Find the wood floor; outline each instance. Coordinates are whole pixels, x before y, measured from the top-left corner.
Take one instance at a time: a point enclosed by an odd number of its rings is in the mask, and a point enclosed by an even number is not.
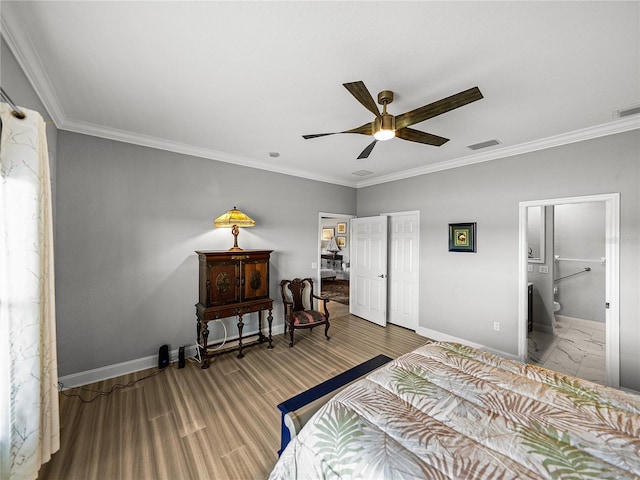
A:
[[[125,384],[153,373],[161,373],[96,399],[91,403],[83,403],[76,397],[60,396],[61,432],[61,448],[40,471],[39,479],[172,479],[266,479],[275,464],[280,441],[280,414],[276,407],[280,402],[380,353],[394,358],[425,343],[426,339],[408,330],[392,325],[383,328],[348,314],[348,306],[331,301],[331,341],[325,340],[323,328],[296,332],[296,344],[288,349],[288,342],[282,334],[274,338],[274,350],[268,350],[262,345],[247,348],[243,360],[231,353],[216,357],[208,370],[201,370],[197,363],[187,362],[186,368],[178,370],[175,364],[163,370],[147,370],[67,391],[90,398],[96,394],[86,390],[107,391],[115,384]]]

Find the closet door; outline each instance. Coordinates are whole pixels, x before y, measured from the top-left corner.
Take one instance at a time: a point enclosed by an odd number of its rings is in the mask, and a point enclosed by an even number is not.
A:
[[[416,331],[418,325],[419,287],[419,212],[409,212],[405,213],[389,213],[389,261],[388,322]]]

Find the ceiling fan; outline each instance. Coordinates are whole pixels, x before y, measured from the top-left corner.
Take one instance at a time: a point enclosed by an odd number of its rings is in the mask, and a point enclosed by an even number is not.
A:
[[[388,90],[381,91],[378,95],[378,103],[384,107],[381,114],[373,98],[362,80],[343,84],[346,89],[368,110],[375,115],[374,121],[352,129],[339,132],[303,135],[303,138],[308,139],[343,133],[353,133],[374,136],[374,141],[363,150],[357,158],[362,159],[368,157],[378,141],[384,141],[395,137],[414,142],[437,146],[445,144],[449,139],[410,128],[409,126],[421,122],[483,98],[483,96],[477,86],[451,96],[402,114],[395,116],[387,112],[387,105],[392,103],[394,96],[393,92]]]

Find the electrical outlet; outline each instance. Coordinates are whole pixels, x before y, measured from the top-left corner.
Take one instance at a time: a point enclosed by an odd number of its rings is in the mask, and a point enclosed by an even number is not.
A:
[[[317,262],[312,262],[311,264],[311,268],[313,269],[317,269],[317,264],[318,266]]]
[[[493,322],[493,327],[494,331],[500,331],[500,322]]]
[[[527,271],[532,273],[533,271],[533,265],[528,265],[527,267]]]
[[[539,273],[549,274],[549,267],[545,265],[546,266],[539,266]]]

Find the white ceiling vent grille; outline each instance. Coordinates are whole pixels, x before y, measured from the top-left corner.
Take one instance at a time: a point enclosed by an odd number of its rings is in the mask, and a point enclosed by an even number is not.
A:
[[[375,173],[367,170],[360,170],[358,171],[352,172],[353,175],[360,176],[366,176]]]
[[[628,107],[622,108],[614,111],[614,116],[620,117],[621,118],[640,113],[640,104],[636,105],[635,105]]]
[[[500,143],[497,139],[493,139],[491,140],[490,140],[471,145],[469,145],[466,147],[472,150],[477,150],[500,144]]]

